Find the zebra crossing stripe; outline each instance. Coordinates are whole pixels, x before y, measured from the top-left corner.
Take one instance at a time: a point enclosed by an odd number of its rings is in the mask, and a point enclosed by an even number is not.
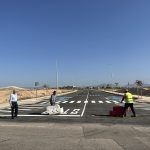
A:
[[[99,103],[103,103],[103,101],[98,101]]]
[[[67,103],[69,101],[64,101],[61,103]]]
[[[108,103],[112,103],[110,101],[106,101]]]
[[[74,101],[70,101],[69,103],[74,103]]]
[[[77,101],[77,103],[81,103],[81,101]]]
[[[97,103],[95,101],[91,101],[91,103]]]
[[[56,102],[57,104],[61,102],[62,101],[58,101]]]
[[[112,101],[116,104],[120,103],[117,101],[116,101]]]
[[[84,100],[84,103],[88,103],[87,99],[85,102]]]

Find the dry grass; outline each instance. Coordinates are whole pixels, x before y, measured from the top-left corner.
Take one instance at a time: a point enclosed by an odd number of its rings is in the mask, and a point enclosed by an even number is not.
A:
[[[16,89],[17,94],[18,96],[18,100],[21,100],[31,98],[35,98],[36,96],[36,90],[34,89],[31,90],[29,89],[20,90]],[[9,88],[10,89],[1,89],[0,92],[0,103],[4,103],[8,102],[9,98],[9,96],[12,92],[13,89]],[[56,89],[41,89],[37,90],[37,97],[39,97],[48,96],[52,94],[52,92]],[[58,94],[70,91],[68,90],[58,90],[57,92]]]

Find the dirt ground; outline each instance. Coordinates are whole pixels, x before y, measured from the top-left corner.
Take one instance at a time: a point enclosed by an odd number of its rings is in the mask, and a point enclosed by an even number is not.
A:
[[[36,97],[36,93],[37,93],[37,97],[40,97],[47,96],[51,95],[54,90],[55,90],[57,89],[38,89],[36,92],[36,89],[15,89],[17,93],[18,99],[18,100],[29,99],[27,98],[32,98]],[[0,103],[3,103],[8,102],[10,94],[11,94],[14,88],[10,88],[6,89],[0,89]],[[70,91],[68,90],[62,89],[64,90],[57,90],[57,95],[58,94]]]

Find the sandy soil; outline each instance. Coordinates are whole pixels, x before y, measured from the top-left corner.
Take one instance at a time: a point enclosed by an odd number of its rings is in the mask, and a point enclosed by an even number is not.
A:
[[[18,101],[19,100],[25,99],[32,98],[36,97],[36,90],[34,89],[15,89],[17,93],[18,97]],[[9,95],[13,92],[11,91],[15,88],[10,88],[6,89],[0,89],[0,103],[3,103],[8,102],[9,98]],[[56,89],[38,89],[37,92],[37,97],[39,97],[48,96],[52,94],[52,92]],[[59,90],[57,91],[58,95],[60,93],[68,92],[70,90],[66,90],[62,89],[64,90]]]

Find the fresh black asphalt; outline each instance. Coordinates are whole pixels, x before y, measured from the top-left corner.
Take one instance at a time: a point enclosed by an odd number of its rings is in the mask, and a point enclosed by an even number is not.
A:
[[[44,122],[70,123],[93,123],[112,124],[123,124],[142,125],[149,126],[150,124],[150,106],[149,104],[145,104],[137,103],[134,104],[137,115],[137,117],[136,118],[130,117],[132,114],[130,110],[127,114],[127,117],[123,118],[119,117],[113,117],[109,116],[109,111],[113,109],[113,106],[120,105],[120,103],[119,103],[113,99],[109,98],[114,95],[100,91],[96,90],[80,90],[78,92],[58,97],[57,98],[57,103],[61,106],[59,107],[63,107],[65,114],[61,115],[41,115],[46,109],[46,108],[49,104],[49,99],[45,99],[40,102],[33,104],[27,104],[19,105],[19,117],[12,120],[10,116],[10,108],[6,108],[0,109],[0,121],[11,122]],[[119,99],[121,100],[121,96]]]

